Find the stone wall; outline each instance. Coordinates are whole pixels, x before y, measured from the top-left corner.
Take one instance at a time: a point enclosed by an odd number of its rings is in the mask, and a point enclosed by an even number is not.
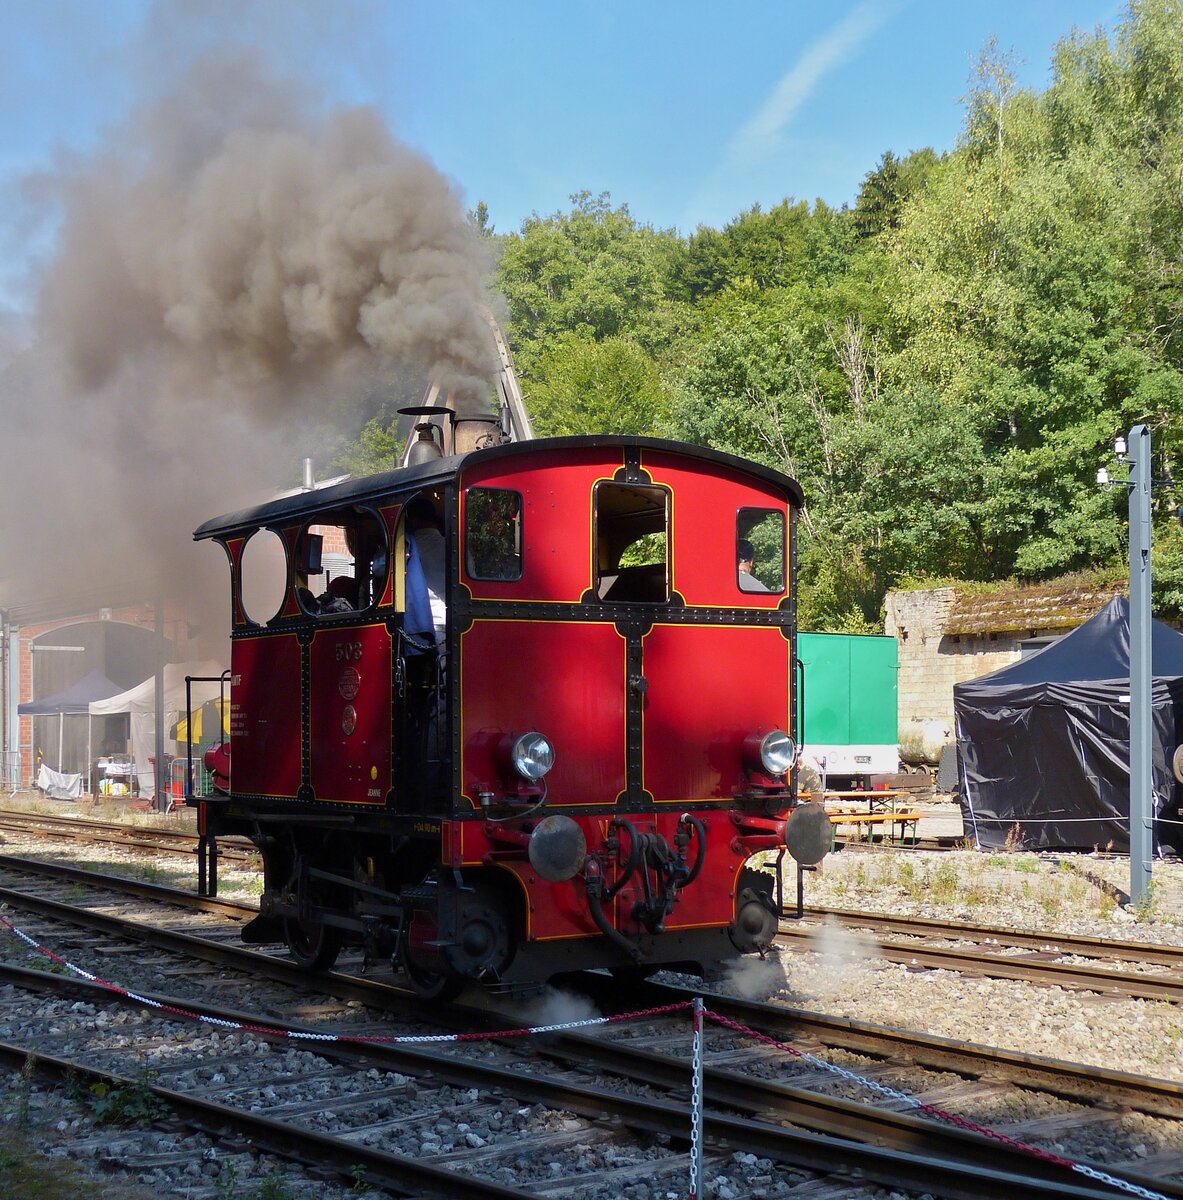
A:
[[[952,664],[941,660],[938,652],[945,626],[954,598],[954,588],[937,588],[932,590],[889,593],[886,599],[885,634],[896,638],[899,667],[898,678],[898,715],[901,728],[909,721],[951,720]]]
[[[887,594],[885,632],[897,639],[899,668],[898,683],[898,716],[902,739],[908,727],[920,723],[941,723],[953,730],[953,689],[955,684],[982,676],[1020,660],[1022,643],[1034,638],[1058,635],[1076,627],[1111,599],[1116,590],[1099,591],[1025,592],[1020,589],[981,599],[961,595],[955,587],[946,587]],[[1013,627],[992,632],[990,626],[1004,623]],[[1016,620],[1016,609],[1024,620]]]

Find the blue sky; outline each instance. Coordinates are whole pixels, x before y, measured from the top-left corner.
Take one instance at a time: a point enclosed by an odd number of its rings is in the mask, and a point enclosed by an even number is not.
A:
[[[1110,0],[890,0],[730,3],[683,0],[679,3],[460,4],[448,6],[455,16],[446,29],[423,7],[410,9],[403,28],[412,46],[429,48],[390,94],[402,133],[463,184],[471,198],[485,198],[498,229],[514,229],[530,211],[553,212],[576,190],[609,191],[643,221],[691,232],[700,222],[718,226],[758,200],[765,207],[785,197],[852,203],[862,179],[886,149],[951,148],[959,135],[968,78],[987,37],[1022,60],[1020,82],[1040,89],[1047,84],[1053,46],[1074,27],[1112,29],[1125,7]],[[440,98],[440,110],[422,102],[428,95]]]
[[[862,179],[885,150],[948,149],[957,143],[969,75],[987,37],[1018,59],[1020,84],[1046,86],[1053,46],[1074,27],[1113,30],[1125,11],[1115,0],[783,0],[712,2],[705,0],[376,0],[170,0],[155,4],[142,0],[0,0],[5,30],[0,56],[0,189],[70,153],[86,153],[183,59],[226,38],[257,43],[278,69],[306,81],[331,103],[379,105],[397,135],[433,160],[461,191],[469,207],[484,199],[497,230],[516,230],[527,215],[567,208],[571,192],[608,192],[644,222],[691,232],[701,223],[718,226],[756,202],[768,207],[786,196],[838,205],[853,202]],[[21,240],[0,204],[0,273],[11,279]]]

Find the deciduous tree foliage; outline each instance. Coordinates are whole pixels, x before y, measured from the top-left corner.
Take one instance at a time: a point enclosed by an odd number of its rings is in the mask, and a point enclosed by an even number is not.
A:
[[[640,435],[656,433],[668,419],[669,404],[667,391],[653,357],[629,338],[615,334],[600,341],[575,333],[562,333],[544,346],[537,360],[537,377],[528,387],[527,402],[537,431],[541,434],[620,433]]]
[[[703,227],[686,237],[640,224],[605,194],[579,193],[569,211],[529,218],[517,233],[493,235],[487,210],[478,204],[473,220],[500,250],[497,285],[508,301],[510,339],[539,428],[553,432],[662,432],[780,466],[800,479],[807,497],[801,540],[802,616],[813,628],[864,629],[880,621],[884,593],[903,579],[1041,580],[1120,564],[1125,550],[1125,490],[1097,487],[1096,468],[1111,462],[1112,439],[1137,421],[1151,425],[1159,479],[1176,472],[1183,434],[1183,0],[1134,0],[1115,34],[1070,32],[1057,47],[1045,91],[1019,89],[1009,62],[988,43],[968,84],[963,135],[953,152],[887,151],[868,171],[854,207],[839,209],[787,199],[765,211],[755,204],[719,229]],[[1157,600],[1163,610],[1183,611],[1183,534],[1172,515],[1183,499],[1161,491],[1155,529]]]
[[[624,205],[613,209],[607,193],[595,197],[584,191],[572,197],[573,210],[545,217],[533,216],[524,223],[521,232],[504,238],[497,282],[508,303],[516,361],[528,375],[545,342],[563,333],[573,333],[596,340],[624,333],[653,351],[662,348],[675,276],[687,250],[675,233],[638,225]]]

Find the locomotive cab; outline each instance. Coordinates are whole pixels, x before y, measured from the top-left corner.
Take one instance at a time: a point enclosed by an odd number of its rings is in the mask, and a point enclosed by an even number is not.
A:
[[[801,491],[784,475],[724,454],[655,439],[602,437],[537,440],[470,451],[288,497],[207,523],[195,535],[221,543],[229,560],[233,605],[230,755],[225,795],[202,801],[208,835],[245,834],[260,848],[265,869],[260,915],[243,934],[250,940],[282,940],[308,968],[328,967],[345,944],[388,958],[425,994],[450,994],[471,983],[498,990],[537,985],[558,973],[587,968],[715,970],[730,957],[769,946],[777,926],[770,876],[746,868],[752,852],[784,846],[795,807],[795,529]],[[251,603],[243,564],[260,536],[281,548],[271,563],[283,578],[274,610]]]

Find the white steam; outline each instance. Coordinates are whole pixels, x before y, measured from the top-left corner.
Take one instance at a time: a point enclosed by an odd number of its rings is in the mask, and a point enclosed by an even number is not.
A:
[[[596,1018],[602,1015],[589,997],[566,991],[549,984],[540,994],[525,1000],[503,1003],[494,998],[490,999],[490,1006],[529,1027],[577,1022]]]
[[[824,997],[836,994],[853,978],[879,958],[874,940],[841,925],[835,918],[827,914],[810,947],[814,957],[808,990],[815,996]]]
[[[727,965],[725,976],[725,985],[745,1000],[765,1000],[785,989],[787,985],[785,969],[779,957],[773,952],[769,952],[762,958],[757,955],[745,955]]]

